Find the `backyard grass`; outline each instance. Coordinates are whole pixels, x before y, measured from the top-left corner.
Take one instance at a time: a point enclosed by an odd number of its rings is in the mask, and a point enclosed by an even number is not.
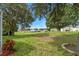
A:
[[[16,43],[14,47],[16,51],[14,55],[17,56],[68,56],[73,54],[70,54],[70,53],[66,51],[61,48],[61,44],[66,42],[67,43],[71,43],[76,44],[76,38],[78,33],[76,32],[15,32],[15,35],[13,36],[3,36],[3,39],[5,43],[5,40],[9,39],[13,39]]]

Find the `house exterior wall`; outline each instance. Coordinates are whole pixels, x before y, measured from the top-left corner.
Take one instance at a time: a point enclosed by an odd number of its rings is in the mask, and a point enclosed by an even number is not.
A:
[[[64,27],[66,28],[62,28],[61,31],[61,32],[68,31],[79,31],[79,28],[73,27]]]

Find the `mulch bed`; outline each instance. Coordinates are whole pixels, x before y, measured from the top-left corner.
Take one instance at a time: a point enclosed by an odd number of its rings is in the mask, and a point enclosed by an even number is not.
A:
[[[79,51],[76,50],[76,45],[74,44],[64,44],[62,47],[67,51],[71,53],[73,54],[71,55],[78,56],[79,56]]]
[[[75,50],[75,45],[73,44],[68,44],[66,45],[65,46],[65,47],[71,50]]]
[[[15,51],[13,47],[15,45],[15,41],[11,40],[7,40],[3,45],[2,52],[1,56],[9,56],[13,55]]]

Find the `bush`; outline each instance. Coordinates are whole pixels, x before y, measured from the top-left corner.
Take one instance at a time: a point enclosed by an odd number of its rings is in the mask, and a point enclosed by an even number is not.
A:
[[[15,41],[11,40],[7,40],[3,45],[2,51],[2,55],[5,56],[9,55],[14,52],[13,45],[14,47]]]

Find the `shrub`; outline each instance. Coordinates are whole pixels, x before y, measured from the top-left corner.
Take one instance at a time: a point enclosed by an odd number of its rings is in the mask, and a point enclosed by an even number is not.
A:
[[[14,47],[15,41],[11,40],[7,40],[3,45],[2,51],[2,55],[5,56],[9,55],[14,52],[13,45]]]

